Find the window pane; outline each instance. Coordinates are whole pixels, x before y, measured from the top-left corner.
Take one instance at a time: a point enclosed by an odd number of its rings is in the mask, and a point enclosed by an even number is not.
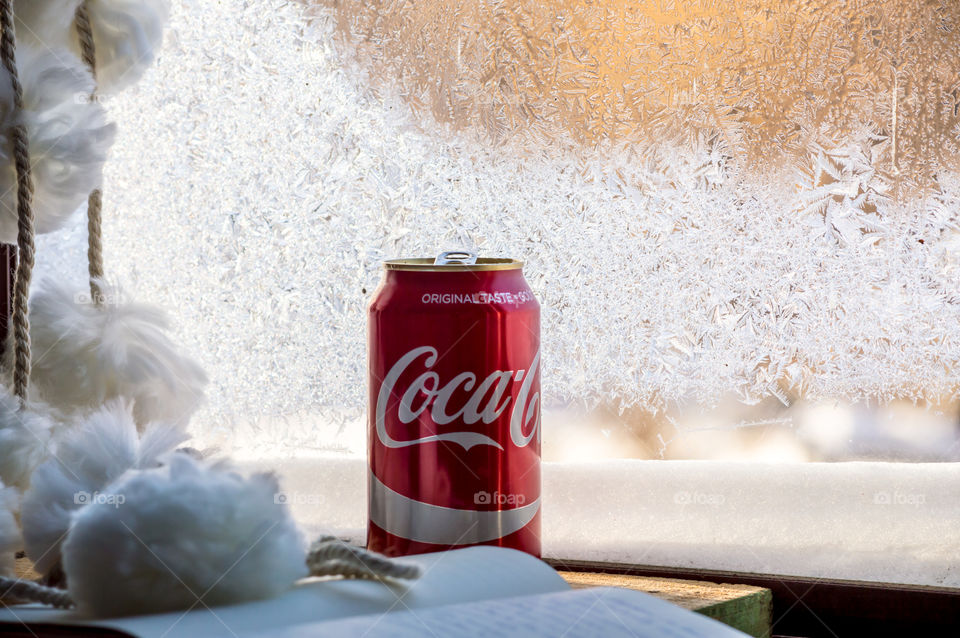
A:
[[[122,131],[108,168],[106,239],[110,266],[143,297],[172,309],[181,336],[211,372],[210,402],[193,427],[210,443],[363,450],[365,306],[378,282],[380,260],[461,247],[520,258],[543,307],[547,458],[747,458],[799,460],[866,458],[956,460],[959,252],[960,3],[913,0],[852,3],[743,1],[642,3],[568,1],[317,3],[261,2],[178,7],[160,62],[137,91],[106,99]],[[82,262],[82,225],[77,224],[72,252],[42,243],[44,265]]]

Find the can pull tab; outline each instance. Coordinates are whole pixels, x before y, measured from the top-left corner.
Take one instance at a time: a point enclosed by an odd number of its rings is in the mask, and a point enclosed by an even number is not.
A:
[[[435,258],[434,265],[472,265],[476,264],[478,254],[468,251],[459,250],[461,251],[445,251]]]

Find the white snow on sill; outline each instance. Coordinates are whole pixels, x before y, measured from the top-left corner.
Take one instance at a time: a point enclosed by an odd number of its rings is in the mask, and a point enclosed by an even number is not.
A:
[[[842,463],[773,464],[702,461],[616,461],[544,464],[543,550],[546,557],[815,577],[960,587],[960,464]],[[334,533],[363,543],[366,520],[365,459],[358,457],[329,455],[303,456],[296,458],[246,460],[244,469],[276,469],[295,515],[308,534]]]

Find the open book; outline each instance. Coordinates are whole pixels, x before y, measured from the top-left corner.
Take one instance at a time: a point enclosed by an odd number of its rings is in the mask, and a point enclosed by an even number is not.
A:
[[[730,638],[746,636],[725,625],[640,592],[613,588],[572,589],[551,567],[533,557],[514,550],[489,547],[474,547],[448,552],[407,557],[423,566],[422,578],[408,583],[330,579],[307,579],[276,599],[208,609],[200,603],[192,611],[92,621],[83,619],[76,612],[51,610],[31,604],[0,609],[0,635],[125,635],[149,638],[173,638],[179,636],[304,638],[318,636],[412,637],[417,636],[500,636],[705,637]]]

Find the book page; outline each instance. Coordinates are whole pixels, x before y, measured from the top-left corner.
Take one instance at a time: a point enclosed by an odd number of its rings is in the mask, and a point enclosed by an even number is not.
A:
[[[136,636],[173,638],[177,636],[223,636],[246,635],[260,631],[274,631],[284,626],[369,614],[381,614],[386,612],[567,590],[569,586],[550,566],[529,555],[515,550],[483,546],[407,557],[423,567],[423,577],[410,583],[331,579],[303,581],[290,591],[275,599],[208,609],[199,603],[192,611],[86,622],[75,612],[64,612],[36,606],[26,606],[0,610],[0,634],[4,622],[25,623],[88,624],[121,630]]]
[[[256,638],[312,638],[319,635],[406,638],[425,636],[466,638],[494,636],[512,638],[564,637],[641,638],[742,638],[746,635],[712,619],[639,592],[614,588],[591,588],[556,593],[404,611],[358,617],[322,624],[314,623],[261,634]]]

